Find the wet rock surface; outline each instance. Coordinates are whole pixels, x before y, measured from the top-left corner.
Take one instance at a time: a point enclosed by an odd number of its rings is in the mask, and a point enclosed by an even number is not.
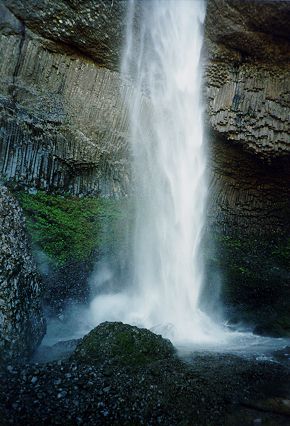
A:
[[[286,406],[289,399],[289,366],[243,358],[231,355],[192,353],[183,360],[173,357],[169,342],[158,336],[150,337],[159,341],[160,348],[166,348],[166,352],[156,352],[153,358],[144,364],[124,364],[122,358],[116,358],[112,350],[115,344],[116,331],[128,333],[136,337],[136,328],[117,323],[106,323],[99,326],[100,347],[95,349],[104,353],[109,357],[96,359],[82,358],[81,362],[72,359],[39,364],[39,363],[10,366],[0,371],[0,405],[3,424],[97,424],[134,424],[197,425],[238,424],[251,425],[266,418],[269,425],[289,425],[289,411],[278,407]],[[127,351],[121,345],[118,352],[127,356]],[[140,336],[152,332],[139,329]],[[100,333],[108,328],[112,331],[107,335]],[[88,334],[79,345],[79,349],[85,344]]]
[[[76,1],[62,0],[57,2],[49,0],[3,0],[6,7],[30,29],[44,37],[53,40],[58,43],[62,43],[64,48],[69,45],[79,51],[92,58],[98,64],[105,67],[118,70],[120,61],[120,53],[124,44],[126,20],[126,14],[127,0],[121,0],[116,1],[108,0],[88,0]]]
[[[30,8],[26,2],[8,1],[1,5],[0,50],[3,59],[0,69],[0,109],[1,113],[0,126],[0,170],[5,179],[16,182],[25,187],[34,187],[75,194],[100,194],[108,196],[120,196],[128,193],[128,182],[130,174],[127,134],[128,126],[124,98],[130,95],[132,89],[129,83],[121,82],[119,74],[108,58],[114,61],[115,52],[120,51],[119,40],[122,33],[119,27],[113,24],[114,16],[118,15],[119,25],[124,26],[125,21],[121,19],[122,2],[115,2],[114,7],[110,1],[75,4],[68,2],[31,2]],[[89,56],[90,45],[103,59]],[[82,50],[74,49],[78,43],[82,43]],[[66,10],[70,15],[65,18]],[[97,38],[104,38],[105,42]]]
[[[233,0],[209,0],[208,5],[206,21],[206,33],[211,42],[219,44],[216,47],[212,46],[212,54],[223,49],[228,53],[226,49],[234,51],[231,56],[232,58],[235,51],[237,55],[241,55],[245,58],[253,58],[267,61],[272,60],[280,62],[289,60],[289,42],[290,38],[289,23],[290,14],[289,3],[287,0],[253,0],[249,1]]]
[[[163,338],[159,335],[157,335],[146,329],[142,329],[119,322],[113,323],[105,322],[94,329],[82,339],[71,358],[75,361],[93,364],[105,363],[109,360],[109,364],[114,364],[120,366],[140,366],[152,363],[152,362],[164,359],[173,359],[175,351],[173,346],[170,341]]]
[[[209,263],[218,264],[211,282],[215,282],[217,277],[222,277],[222,298],[227,307],[234,310],[237,321],[247,321],[258,326],[256,332],[276,336],[289,334],[289,296],[290,282],[289,259],[290,206],[289,201],[289,169],[290,147],[289,113],[290,107],[289,29],[290,3],[286,1],[270,1],[208,0],[205,26],[205,49],[207,56],[204,76],[210,160],[210,185],[208,231],[215,241]]]
[[[35,352],[32,359],[32,363],[45,363],[62,360],[68,359],[75,350],[78,344],[80,343],[81,339],[74,339],[68,340],[60,341],[51,346],[46,345],[42,344]]]
[[[290,151],[289,138],[289,122],[288,118],[290,105],[290,85],[289,50],[290,44],[289,29],[290,7],[289,2],[281,1],[270,1],[264,2],[257,0],[250,2],[243,2],[235,0],[210,0],[208,4],[205,28],[207,49],[209,58],[206,74],[207,95],[209,120],[211,126],[228,141],[240,144],[244,149],[253,153],[258,157],[268,161],[278,157],[289,156]]]
[[[24,226],[24,218],[18,203],[12,196],[5,187],[0,186],[0,193],[0,304],[0,363],[10,362],[19,358],[24,359],[30,356],[40,342],[45,332],[45,321],[41,301],[41,282],[34,263],[31,256]]]

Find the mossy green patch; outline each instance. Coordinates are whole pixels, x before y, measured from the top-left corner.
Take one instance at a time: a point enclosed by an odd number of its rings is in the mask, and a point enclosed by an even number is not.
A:
[[[101,324],[84,337],[73,354],[72,359],[90,364],[108,363],[113,366],[124,367],[124,366],[133,367],[140,367],[158,360],[174,358],[175,351],[173,346],[170,341],[145,329],[140,329],[136,327],[118,322],[106,322]]]
[[[25,213],[28,228],[33,244],[41,248],[56,265],[61,266],[70,261],[86,261],[94,253],[108,250],[124,237],[127,227],[127,213],[126,200],[107,199],[96,197],[78,197],[55,195],[48,194],[43,191],[39,191],[33,195],[26,192],[20,192],[16,194]]]

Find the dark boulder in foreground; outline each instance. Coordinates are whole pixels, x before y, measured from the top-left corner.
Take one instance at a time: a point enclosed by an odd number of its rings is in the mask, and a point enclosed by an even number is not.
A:
[[[73,360],[95,364],[107,363],[120,366],[144,366],[155,361],[169,359],[173,359],[175,351],[171,342],[157,335],[146,329],[143,329],[119,322],[104,322],[95,328],[87,335],[82,340],[77,347],[72,357]]]

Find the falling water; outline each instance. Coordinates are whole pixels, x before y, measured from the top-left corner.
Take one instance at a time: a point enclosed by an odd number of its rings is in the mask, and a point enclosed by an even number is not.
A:
[[[89,312],[84,308],[78,312],[71,311],[68,323],[71,338],[78,338],[102,321],[120,321],[149,328],[168,337],[184,351],[188,348],[218,350],[234,353],[267,353],[280,345],[285,346],[285,342],[259,336],[240,330],[230,332],[215,324],[199,307],[204,278],[204,268],[201,255],[201,240],[205,224],[207,191],[206,164],[202,118],[200,56],[202,44],[202,25],[206,7],[203,0],[138,0],[129,2],[127,41],[123,57],[123,80],[128,79],[135,87],[128,106],[132,146],[136,207],[135,239],[132,260],[134,267],[132,282],[124,284],[123,291],[113,291],[110,284],[111,272],[99,266],[96,282],[102,292],[92,302]],[[51,343],[69,336],[68,331],[52,323],[46,341]]]
[[[135,86],[134,94],[130,99],[129,110],[136,195],[136,224],[133,260],[134,268],[132,288],[120,294],[102,296],[95,299],[92,305],[97,319],[114,319],[136,324],[155,330],[175,340],[207,340],[217,336],[217,330],[210,320],[198,307],[203,281],[203,264],[201,258],[201,240],[204,226],[207,185],[205,170],[206,166],[202,118],[201,93],[201,73],[200,58],[203,39],[202,26],[205,14],[205,3],[201,0],[153,0],[129,3],[127,41],[123,59],[123,77],[132,79]],[[134,23],[138,14],[138,32],[134,31]]]

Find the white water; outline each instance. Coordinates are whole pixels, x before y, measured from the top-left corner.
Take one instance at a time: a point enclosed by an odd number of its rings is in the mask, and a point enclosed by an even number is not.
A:
[[[153,329],[171,339],[178,346],[181,354],[207,350],[255,356],[259,359],[272,359],[272,351],[289,345],[289,340],[256,336],[244,330],[233,332],[214,324],[210,317],[199,310],[199,299],[203,284],[203,267],[200,255],[200,244],[204,225],[207,193],[206,164],[202,123],[202,109],[200,97],[200,53],[202,42],[202,22],[204,18],[204,2],[197,0],[145,0],[139,37],[133,35],[134,2],[129,3],[127,43],[124,54],[123,77],[130,76],[137,87],[129,107],[136,190],[136,208],[137,212],[133,261],[134,267],[134,280],[123,292],[98,295],[93,301],[88,312],[87,307],[68,307],[64,320],[52,319],[48,325],[48,332],[42,344],[51,345],[59,341],[81,337],[102,321],[121,321]],[[110,271],[99,267],[95,281],[98,288],[110,288]]]
[[[155,0],[143,2],[140,31],[135,35],[133,29],[135,6],[134,0],[129,3],[127,40],[123,61],[123,77],[132,79],[136,89],[128,105],[129,111],[133,157],[133,169],[136,186],[136,224],[133,260],[134,268],[132,287],[121,293],[98,296],[92,303],[92,310],[96,323],[105,320],[119,320],[152,329],[176,341],[220,341],[224,334],[198,307],[203,281],[203,268],[200,245],[204,226],[207,191],[206,164],[202,119],[200,57],[203,39],[202,26],[205,15],[205,2],[201,0]]]

